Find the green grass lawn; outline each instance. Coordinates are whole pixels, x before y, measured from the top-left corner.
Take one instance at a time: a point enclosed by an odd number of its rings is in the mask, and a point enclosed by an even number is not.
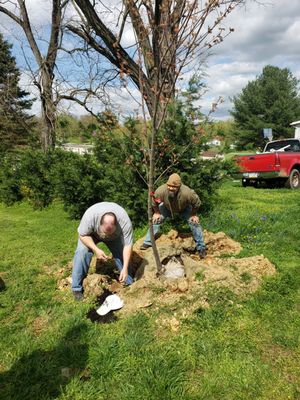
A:
[[[251,154],[253,154],[257,151],[253,150],[245,150],[241,151],[232,151],[228,153],[225,153],[225,158],[226,160],[231,159],[235,156]]]
[[[70,293],[60,292],[57,288],[57,280],[70,274],[69,267],[76,244],[76,230],[78,222],[69,219],[59,203],[41,211],[34,211],[25,203],[8,208],[0,204],[0,275],[7,286],[0,293],[0,399],[37,400],[52,399],[71,400],[131,400],[138,399],[235,400],[248,399],[275,400],[300,399],[300,252],[299,248],[300,228],[300,192],[283,189],[266,189],[242,188],[238,182],[227,182],[220,190],[220,198],[214,212],[202,219],[203,228],[216,232],[223,231],[244,246],[240,257],[264,254],[276,267],[278,273],[265,281],[263,287],[246,301],[231,301],[230,293],[223,291],[208,294],[213,307],[208,310],[199,310],[184,320],[177,332],[158,333],[156,321],[161,312],[149,309],[109,324],[93,324],[85,315],[92,306],[87,302],[75,303]]]

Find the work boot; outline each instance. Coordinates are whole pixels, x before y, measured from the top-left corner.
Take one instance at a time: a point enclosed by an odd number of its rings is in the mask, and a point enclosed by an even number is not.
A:
[[[83,299],[83,295],[82,291],[73,291],[73,295],[75,300],[78,301],[82,301]]]
[[[150,245],[145,243],[144,243],[140,246],[140,250],[145,250],[153,246]]]
[[[200,259],[204,259],[206,256],[206,249],[205,248],[198,251],[198,252]]]

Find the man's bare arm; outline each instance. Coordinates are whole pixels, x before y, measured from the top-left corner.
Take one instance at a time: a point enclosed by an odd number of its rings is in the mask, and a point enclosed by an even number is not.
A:
[[[87,247],[93,251],[97,258],[98,259],[102,261],[106,261],[107,260],[107,256],[105,254],[95,243],[92,237],[90,236],[83,236],[79,235],[79,237],[83,244]]]

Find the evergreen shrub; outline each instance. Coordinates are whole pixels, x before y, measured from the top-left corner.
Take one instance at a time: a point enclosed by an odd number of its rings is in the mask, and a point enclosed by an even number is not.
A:
[[[61,199],[65,209],[72,218],[80,218],[88,207],[98,202],[107,201],[116,202],[125,208],[136,227],[147,224],[147,165],[149,161],[148,143],[150,138],[142,132],[142,124],[127,123],[126,134],[113,126],[103,127],[94,132],[94,154],[81,155],[58,149],[46,154],[36,150],[25,150],[16,160],[9,159],[3,160],[0,175],[0,200],[7,204],[11,204],[24,198],[30,201],[34,207],[45,207],[55,198]],[[165,122],[159,133],[155,157],[156,163],[155,178],[155,188],[166,181],[169,174],[176,172],[180,174],[183,182],[197,192],[202,202],[200,213],[206,213],[211,210],[217,198],[217,189],[232,167],[232,163],[219,160],[207,161],[198,157],[205,144],[204,132],[190,120],[182,104],[177,101],[170,109]]]
[[[56,150],[53,164],[51,170],[51,180],[57,197],[62,200],[65,209],[69,214],[71,218],[80,218],[88,207],[94,204],[105,200],[105,192],[102,187],[102,183],[101,178],[102,168],[96,161],[93,156],[87,154],[81,155],[74,153],[61,150]]]
[[[32,204],[33,208],[39,209],[47,206],[52,202],[54,194],[54,189],[50,177],[50,171],[52,163],[52,153],[46,154],[39,150],[34,150],[30,149],[19,153],[10,154],[2,158],[0,172],[0,199],[4,204],[9,205],[21,200],[26,199]]]
[[[21,201],[23,198],[21,191],[20,179],[21,181],[20,170],[18,165],[18,161],[15,154],[7,154],[0,158],[0,202],[1,202],[8,206],[12,205],[17,202]]]

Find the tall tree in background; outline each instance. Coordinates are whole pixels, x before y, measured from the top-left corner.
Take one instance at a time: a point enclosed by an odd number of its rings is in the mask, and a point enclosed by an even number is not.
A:
[[[3,37],[0,33],[0,152],[1,152],[11,149],[17,145],[25,144],[32,128],[31,117],[25,112],[32,107],[32,100],[25,98],[30,94],[19,87],[20,73],[16,65],[15,59],[11,54],[11,45],[3,39]]]
[[[37,71],[34,75],[34,83],[38,90],[40,95],[43,124],[43,130],[41,139],[43,148],[46,151],[54,147],[56,138],[55,135],[56,111],[57,104],[54,98],[53,84],[57,55],[62,33],[61,28],[62,13],[69,0],[52,0],[52,10],[50,32],[48,40],[44,40],[42,46],[39,42],[39,33],[34,31],[29,16],[25,0],[8,1],[0,0],[0,12],[6,15],[17,24],[20,26],[24,33],[38,67]],[[34,68],[31,66],[33,72]],[[46,52],[44,49],[46,46]]]
[[[287,68],[281,69],[278,67],[268,65],[263,68],[262,74],[253,81],[249,82],[239,95],[233,97],[234,108],[231,113],[235,120],[237,131],[237,140],[239,148],[249,148],[263,145],[263,128],[272,128],[274,140],[281,137],[289,137],[293,135],[293,128],[290,127],[290,123],[300,119],[300,99],[298,89],[298,80]]]

